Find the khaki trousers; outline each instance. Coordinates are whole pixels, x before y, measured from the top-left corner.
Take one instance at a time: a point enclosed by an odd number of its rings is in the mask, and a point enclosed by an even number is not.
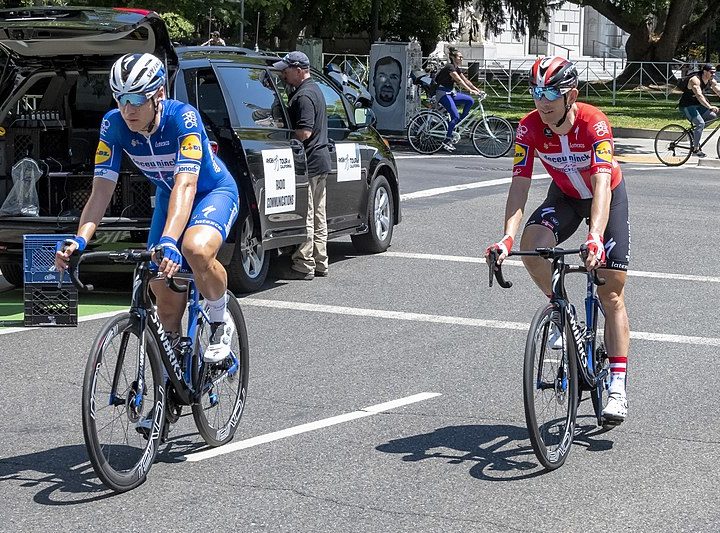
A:
[[[304,273],[308,273],[316,271],[321,272],[327,271],[328,267],[327,246],[326,194],[327,173],[309,177],[308,198],[308,209],[306,221],[307,235],[306,241],[300,245],[292,257],[293,264],[292,269]]]

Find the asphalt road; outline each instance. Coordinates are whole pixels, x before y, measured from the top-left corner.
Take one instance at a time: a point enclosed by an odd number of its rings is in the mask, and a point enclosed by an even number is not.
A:
[[[404,219],[387,254],[357,256],[348,239],[330,243],[330,277],[310,282],[271,280],[262,291],[241,300],[251,340],[251,371],[248,406],[233,444],[306,424],[305,431],[276,435],[274,440],[209,458],[193,454],[204,449],[189,416],[175,426],[145,484],[128,494],[112,495],[97,481],[86,457],[80,420],[81,381],[86,355],[101,321],[85,321],[76,329],[41,329],[0,335],[0,531],[146,531],[189,530],[313,532],[717,531],[720,513],[719,423],[714,368],[720,344],[716,306],[720,278],[715,270],[714,228],[717,217],[717,170],[689,167],[674,170],[652,165],[624,164],[631,205],[632,257],[627,297],[632,333],[629,369],[629,420],[607,433],[596,430],[588,401],[580,406],[580,432],[565,466],[549,474],[540,469],[527,439],[522,402],[522,358],[526,332],[523,328],[544,300],[521,267],[508,265],[505,273],[515,284],[511,290],[487,287],[487,271],[478,258],[483,247],[500,236],[507,184],[491,182],[509,176],[510,159],[496,161],[475,157],[418,157],[400,154]],[[528,205],[542,201],[548,180],[537,180]],[[423,197],[422,191],[463,185],[465,189],[437,191]],[[585,238],[580,231],[572,242],[580,244]]]

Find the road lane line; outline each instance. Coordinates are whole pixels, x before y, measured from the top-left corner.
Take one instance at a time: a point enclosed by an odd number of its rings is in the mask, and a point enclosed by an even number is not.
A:
[[[417,191],[400,195],[400,200],[403,201],[411,199],[423,198],[460,191],[494,186],[499,185],[507,184],[511,182],[513,178],[498,178],[500,179],[489,180],[443,187],[429,189]],[[550,178],[549,174],[539,174],[534,176],[532,180],[541,180]]]
[[[355,308],[308,303],[250,298],[244,298],[240,300],[241,306],[249,306],[340,315],[377,318],[464,326],[527,331],[530,324],[517,322],[469,318],[463,317],[415,313],[362,308]],[[631,331],[630,338],[665,343],[688,344],[714,346],[720,346],[720,338],[677,335],[648,332]]]
[[[391,257],[411,259],[417,259],[443,261],[466,263],[486,264],[484,258],[435,254],[396,252],[388,251],[373,257]],[[666,273],[632,270],[628,270],[628,276],[661,279],[720,283],[720,277]],[[508,259],[504,261],[503,265],[518,267],[524,267],[522,261],[516,260]]]
[[[440,393],[425,392],[403,398],[363,408],[357,411],[335,416],[285,429],[233,443],[184,456],[180,459],[195,462],[278,440],[299,434],[370,416],[386,411],[439,396]]]

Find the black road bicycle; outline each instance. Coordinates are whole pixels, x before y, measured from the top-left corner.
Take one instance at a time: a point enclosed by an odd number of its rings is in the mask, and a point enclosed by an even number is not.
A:
[[[78,266],[84,261],[135,265],[132,300],[129,311],[114,316],[103,325],[94,342],[85,369],[82,398],[82,419],[85,444],[93,467],[100,480],[112,490],[120,492],[132,489],[144,482],[158,452],[159,445],[166,439],[169,424],[178,422],[183,406],[190,406],[199,433],[209,446],[219,446],[228,443],[235,435],[246,401],[249,370],[248,336],[242,311],[235,297],[228,292],[228,311],[232,327],[231,355],[219,363],[205,363],[203,355],[210,339],[210,324],[198,291],[191,277],[186,279],[187,285],[178,286],[173,278],[165,280],[172,290],[188,294],[185,334],[174,347],[161,324],[149,293],[149,282],[157,276],[150,267],[151,251],[129,249],[112,252],[93,252],[72,255],[68,271],[73,282],[80,291],[93,290],[91,285],[85,286],[78,277]],[[142,423],[152,421],[149,431]]]
[[[609,362],[604,343],[604,311],[596,292],[596,286],[606,283],[595,270],[588,272],[584,266],[571,266],[565,263],[565,255],[587,254],[587,246],[578,249],[538,248],[533,251],[511,252],[510,256],[539,256],[552,261],[552,296],[549,303],[536,312],[529,329],[524,356],[524,403],[527,429],[535,455],[546,469],[552,470],[562,466],[568,456],[575,434],[577,410],[583,391],[589,391],[598,426],[608,427],[614,423],[604,420],[602,411],[606,403],[610,377]],[[565,287],[565,276],[571,273],[584,273],[587,277],[587,289],[585,301],[585,322],[579,321],[574,306],[570,303]],[[496,263],[497,253],[492,253],[489,262],[489,285],[493,286],[493,275],[501,287],[510,288],[512,283],[504,279],[501,266]],[[561,334],[562,346],[554,346],[550,339],[554,328]]]
[[[706,122],[706,127],[714,122],[715,124],[708,135],[701,142],[699,146],[695,146],[693,134],[693,127],[692,123],[687,127],[677,124],[670,124],[659,130],[655,137],[654,146],[655,152],[659,160],[667,166],[679,166],[688,161],[694,151],[701,149],[706,145],[715,134],[720,126],[720,120],[716,119],[711,121]],[[719,136],[716,147],[716,152],[720,158],[720,138]]]

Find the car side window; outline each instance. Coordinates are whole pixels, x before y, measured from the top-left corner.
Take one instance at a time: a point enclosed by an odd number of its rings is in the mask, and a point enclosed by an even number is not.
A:
[[[187,78],[192,87],[188,86],[189,100],[191,104],[194,98],[192,94],[195,94],[197,99],[197,107],[200,112],[204,123],[212,129],[217,128],[231,128],[230,119],[226,103],[215,72],[209,69],[207,70],[198,70],[197,75],[194,80],[189,75]]]
[[[244,128],[285,128],[285,116],[280,97],[276,91],[271,76],[265,69],[259,68],[228,67],[218,69],[226,87],[230,89],[228,93],[234,104],[240,126]]]
[[[327,82],[317,76],[313,75],[313,79],[317,84],[321,90],[326,100],[326,110],[328,122],[328,128],[333,129],[341,129],[349,127],[349,119],[341,95]]]

